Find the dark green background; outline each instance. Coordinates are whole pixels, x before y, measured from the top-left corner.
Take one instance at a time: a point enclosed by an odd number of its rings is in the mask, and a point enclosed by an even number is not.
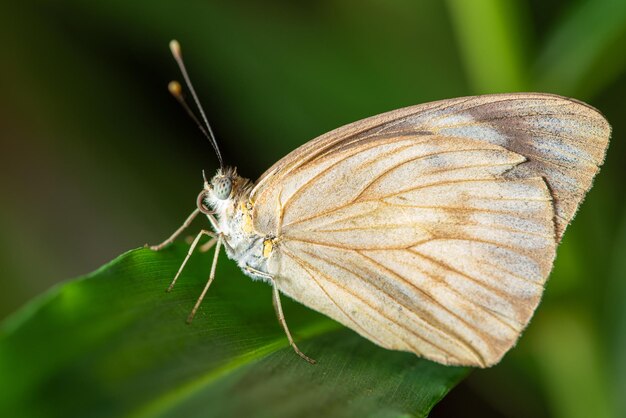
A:
[[[534,417],[626,417],[626,231],[625,180],[626,148],[623,143],[626,108],[626,2],[622,0],[550,1],[461,0],[429,1],[150,1],[47,2],[31,0],[0,5],[0,173],[0,282],[0,317],[4,317],[52,284],[92,270],[129,248],[159,241],[175,229],[194,206],[203,168],[212,173],[217,163],[209,145],[166,91],[167,81],[180,77],[166,45],[172,37],[180,40],[192,76],[228,162],[238,166],[243,175],[255,178],[277,159],[304,142],[335,127],[377,113],[427,101],[463,95],[513,91],[543,91],[578,97],[601,109],[615,129],[605,165],[580,212],[566,234],[541,306],[517,347],[496,368],[475,372],[436,409],[434,415]]]

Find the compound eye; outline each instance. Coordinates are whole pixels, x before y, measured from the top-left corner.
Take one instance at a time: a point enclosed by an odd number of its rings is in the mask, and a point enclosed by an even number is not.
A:
[[[228,177],[217,177],[212,182],[213,192],[218,199],[223,200],[228,199],[231,193],[232,189],[232,180]]]

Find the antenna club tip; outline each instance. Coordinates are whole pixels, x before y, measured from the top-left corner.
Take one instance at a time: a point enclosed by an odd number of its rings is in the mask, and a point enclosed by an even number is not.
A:
[[[181,96],[182,94],[182,88],[179,82],[177,81],[170,81],[168,84],[168,89],[171,94],[175,96]]]
[[[169,42],[169,47],[172,53],[175,57],[177,57],[181,56],[181,50],[180,45],[178,41],[174,39]]]

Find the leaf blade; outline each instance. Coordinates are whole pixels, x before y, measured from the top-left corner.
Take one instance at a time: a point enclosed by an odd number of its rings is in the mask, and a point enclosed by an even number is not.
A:
[[[145,249],[130,251],[91,274],[57,287],[2,325],[0,333],[0,383],[9,389],[0,394],[0,413],[4,416],[129,416],[144,417],[167,416],[304,416],[312,411],[319,411],[318,402],[324,399],[326,416],[396,416],[402,414],[423,416],[457,383],[468,373],[468,369],[446,367],[417,358],[410,354],[384,350],[324,317],[290,301],[285,302],[287,319],[302,348],[320,362],[311,367],[294,354],[275,319],[267,286],[246,281],[233,264],[223,261],[218,268],[218,278],[192,326],[184,325],[184,320],[208,272],[208,257],[193,256],[172,294],[163,292],[187,250],[185,245],[175,245],[158,253]]]

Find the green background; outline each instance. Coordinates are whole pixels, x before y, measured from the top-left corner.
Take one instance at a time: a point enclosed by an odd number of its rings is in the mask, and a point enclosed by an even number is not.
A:
[[[0,317],[4,317],[55,283],[91,271],[130,248],[160,241],[178,226],[195,205],[195,197],[202,183],[201,170],[213,171],[217,163],[209,145],[166,91],[167,81],[180,76],[166,46],[171,37],[181,41],[190,72],[228,162],[253,179],[284,154],[312,138],[338,126],[388,110],[427,101],[472,94],[517,91],[543,91],[575,97],[600,108],[614,127],[613,138],[604,168],[563,241],[541,306],[517,347],[496,368],[475,372],[437,407],[432,416],[581,417],[626,417],[626,230],[626,148],[622,141],[626,120],[626,2],[622,0],[548,1],[463,0],[431,1],[152,1],[48,2],[31,0],[0,5],[0,36],[3,41],[0,62],[0,249]]]

